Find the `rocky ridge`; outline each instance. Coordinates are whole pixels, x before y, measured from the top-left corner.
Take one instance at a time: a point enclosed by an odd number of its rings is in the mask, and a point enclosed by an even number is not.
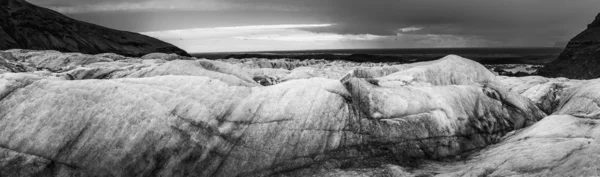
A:
[[[136,33],[116,30],[72,19],[57,12],[41,7],[36,6],[23,0],[2,0],[0,3],[0,40],[0,50],[15,49],[54,50],[65,52],[78,52],[90,54],[109,53],[115,53],[128,56],[141,56],[152,53],[172,53],[184,56],[190,56],[186,52],[168,43],[146,36]]]
[[[600,14],[599,14],[592,23],[588,25],[587,29],[575,37],[570,41],[561,55],[556,60],[549,64],[544,68],[540,70],[540,75],[548,77],[565,77],[575,79],[592,79],[600,77],[600,53]]]
[[[595,122],[600,112],[599,80],[550,79],[541,77],[514,78],[495,75],[477,62],[453,55],[434,61],[402,65],[346,62],[241,60],[210,60],[155,54],[140,58],[133,58],[112,54],[91,55],[50,51],[8,50],[0,53],[0,104],[0,176],[272,176],[341,176],[429,176],[534,175],[543,176],[596,175],[600,173],[590,165],[597,161],[598,129]],[[263,85],[257,82],[257,76],[276,78],[277,82]]]

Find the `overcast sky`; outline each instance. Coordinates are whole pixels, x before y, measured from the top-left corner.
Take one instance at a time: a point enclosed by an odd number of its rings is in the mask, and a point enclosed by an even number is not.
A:
[[[334,49],[345,48],[416,48],[439,47],[552,47],[557,42],[565,42],[584,29],[600,11],[600,0],[27,0],[31,3],[56,10],[73,18],[117,29],[139,32],[161,39],[179,46],[190,52],[219,52],[275,50]]]

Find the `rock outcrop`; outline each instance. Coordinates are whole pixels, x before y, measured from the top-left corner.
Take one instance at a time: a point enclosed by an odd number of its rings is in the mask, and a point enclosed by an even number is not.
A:
[[[0,40],[0,50],[14,49],[56,50],[66,52],[78,52],[90,54],[107,53],[114,53],[129,56],[140,56],[155,52],[168,53],[173,53],[184,56],[190,56],[186,52],[172,45],[156,39],[136,33],[116,30],[72,19],[52,10],[36,6],[29,3],[24,0],[2,0],[0,3]]]
[[[548,77],[565,77],[575,79],[591,79],[600,77],[600,13],[593,22],[589,24],[587,29],[578,35],[570,41],[561,55],[554,61],[539,71],[540,75]]]

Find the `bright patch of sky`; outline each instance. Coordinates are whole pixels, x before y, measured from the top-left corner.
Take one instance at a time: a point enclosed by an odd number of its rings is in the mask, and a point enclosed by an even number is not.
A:
[[[420,27],[408,27],[404,28],[398,29],[398,32],[404,33],[409,32],[418,31],[424,29]]]
[[[463,47],[487,45],[488,41],[451,35],[415,34],[382,35],[366,34],[344,34],[311,32],[316,28],[323,28],[334,27],[336,24],[282,24],[280,25],[261,25],[187,29],[145,32],[143,34],[150,36],[169,42],[178,46],[191,53],[231,52],[240,51],[272,51],[295,50],[332,49],[351,49],[374,48],[400,48],[423,47]],[[420,30],[416,28],[404,28],[405,32]]]

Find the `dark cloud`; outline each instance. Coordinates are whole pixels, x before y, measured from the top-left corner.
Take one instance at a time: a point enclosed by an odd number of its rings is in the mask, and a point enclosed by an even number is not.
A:
[[[297,23],[295,21],[321,23],[336,23],[335,27],[314,29],[315,32],[327,32],[347,34],[363,34],[392,35],[396,34],[398,29],[409,27],[422,27],[422,30],[408,32],[414,34],[454,35],[493,41],[500,44],[530,46],[551,46],[554,42],[567,40],[585,28],[600,11],[600,0],[367,0],[217,0],[172,0],[180,4],[185,4],[205,11],[202,4],[210,4],[216,7],[227,7],[215,10],[212,14],[231,14],[229,15],[212,15],[210,20],[200,17],[202,21],[194,20],[188,15],[201,13],[188,13],[186,17],[174,15],[168,15],[172,22],[179,18],[191,18],[187,20],[179,20],[183,23],[189,23],[186,27],[196,24],[227,24],[234,25],[238,23],[245,25],[251,23],[255,24],[268,23]],[[32,0],[32,2],[42,5],[68,7],[88,6],[98,4],[141,3],[151,4],[157,0]],[[225,23],[222,21],[237,21],[233,19],[245,19],[242,21]],[[169,10],[177,12],[177,7]],[[85,14],[77,14],[73,16],[85,16]],[[94,21],[93,16],[86,19]],[[149,12],[166,14],[164,12]],[[157,18],[163,20],[170,20],[165,18]],[[119,28],[116,23],[114,27]]]
[[[492,0],[389,0],[355,1],[330,0],[328,5],[321,7],[318,12],[331,21],[340,25],[334,30],[341,32],[352,33],[393,34],[399,28],[414,26],[423,27],[423,31],[416,31],[412,33],[444,34],[473,36],[480,36],[486,39],[526,45],[549,45],[558,40],[566,40],[582,30],[600,11],[599,0],[504,0],[500,1]],[[318,1],[309,1],[314,6],[319,5]],[[268,3],[276,3],[273,0]]]

